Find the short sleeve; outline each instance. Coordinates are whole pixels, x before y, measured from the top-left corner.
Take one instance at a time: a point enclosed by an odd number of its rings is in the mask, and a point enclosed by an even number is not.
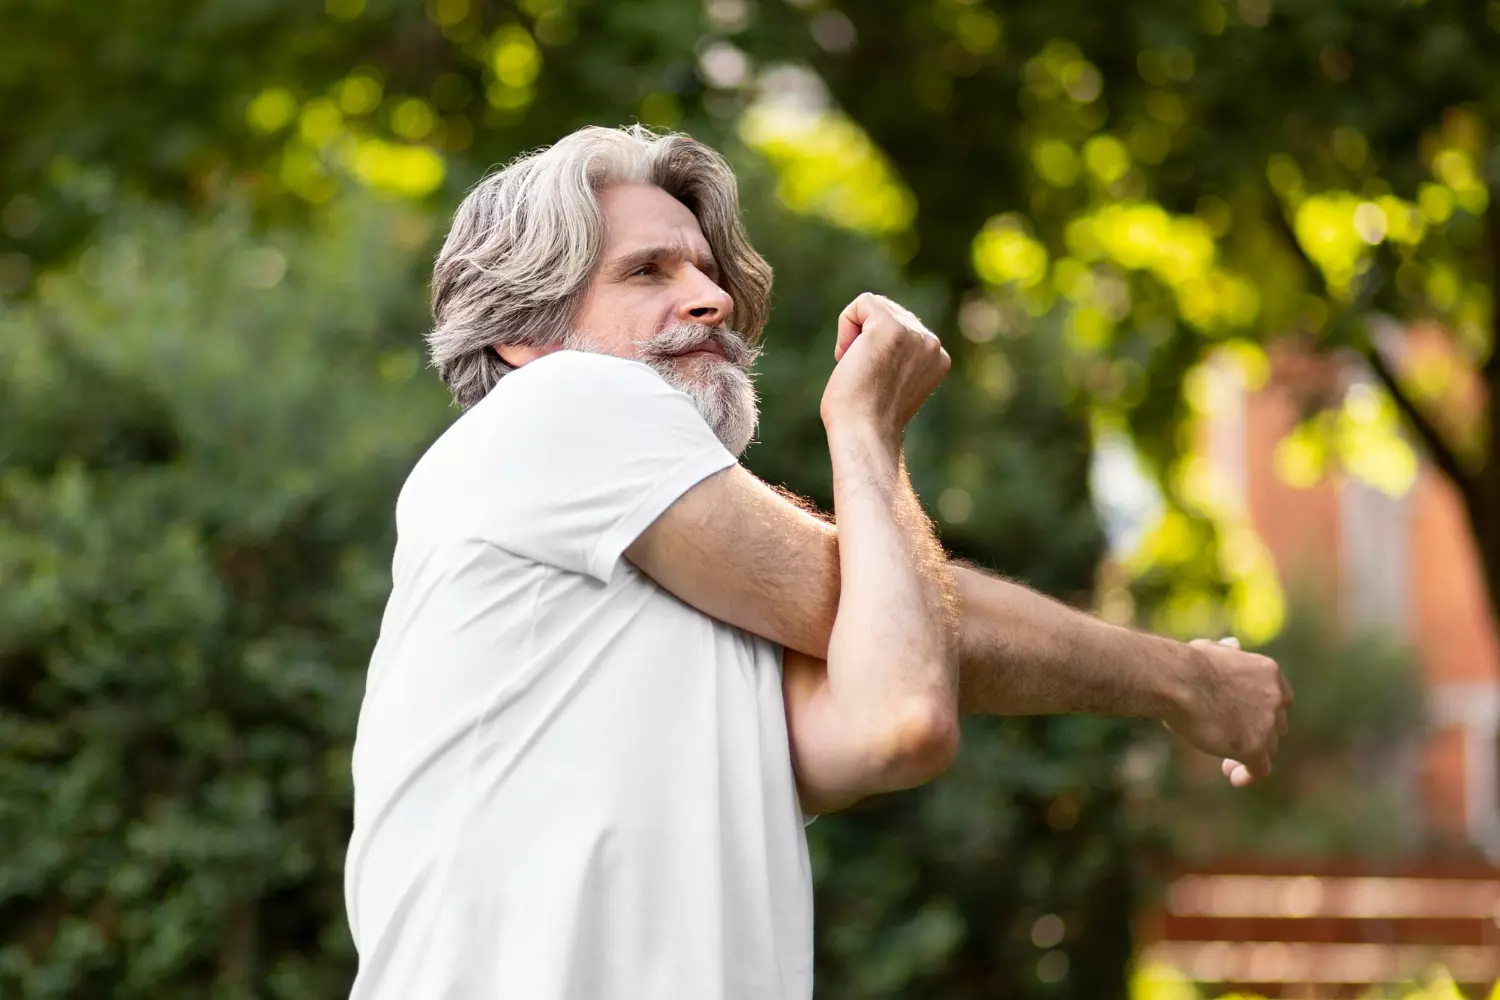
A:
[[[626,548],[680,496],[703,479],[736,463],[735,457],[720,442],[687,395],[669,386],[653,369],[641,363],[603,355],[566,351],[542,357],[509,374],[468,416],[479,420],[486,453],[482,457],[480,529],[486,539],[520,556],[609,582]]]

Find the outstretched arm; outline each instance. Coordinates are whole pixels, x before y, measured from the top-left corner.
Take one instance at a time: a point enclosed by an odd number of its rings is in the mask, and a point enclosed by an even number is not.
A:
[[[1292,698],[1292,691],[1272,659],[1206,640],[1184,643],[1113,625],[1015,584],[966,566],[954,567],[962,604],[960,704],[962,711],[1001,715],[1090,714],[1159,719],[1203,751],[1226,758],[1226,773],[1237,786],[1269,773]]]

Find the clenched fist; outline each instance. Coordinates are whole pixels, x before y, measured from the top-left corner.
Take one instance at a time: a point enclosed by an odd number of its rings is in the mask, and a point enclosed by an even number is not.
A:
[[[840,315],[835,353],[836,365],[825,390],[820,409],[825,425],[848,421],[870,422],[889,440],[898,442],[906,425],[946,375],[952,362],[940,342],[910,311],[881,296],[865,292],[848,305]]]
[[[1293,700],[1293,691],[1273,659],[1240,650],[1235,639],[1219,642],[1196,640],[1188,645],[1194,654],[1186,679],[1186,695],[1178,711],[1166,720],[1167,727],[1204,752],[1224,758],[1222,770],[1237,788],[1269,775],[1281,735],[1287,731],[1287,711]]]

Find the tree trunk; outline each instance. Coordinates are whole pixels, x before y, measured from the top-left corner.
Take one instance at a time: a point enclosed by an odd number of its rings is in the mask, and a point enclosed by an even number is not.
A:
[[[1476,469],[1454,449],[1438,426],[1409,393],[1379,348],[1372,343],[1365,353],[1368,364],[1402,413],[1429,461],[1457,490],[1463,503],[1480,563],[1490,611],[1495,622],[1500,625],[1500,310],[1497,310],[1494,344],[1480,371],[1487,397],[1481,419],[1483,464]]]

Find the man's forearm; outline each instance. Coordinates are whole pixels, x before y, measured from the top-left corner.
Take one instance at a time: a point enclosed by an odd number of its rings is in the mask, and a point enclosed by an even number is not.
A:
[[[960,635],[960,711],[971,714],[1026,715],[1082,713],[1128,717],[1166,718],[1184,697],[1184,660],[1192,652],[1181,643],[1115,626],[1018,585],[957,562],[952,566],[961,604]]]
[[[1086,713],[1127,717],[1165,718],[1183,697],[1182,667],[1191,650],[1183,643],[1115,626],[1017,584],[955,560],[951,565],[959,601],[959,710],[966,714],[1025,715]],[[765,590],[777,600],[765,609],[766,635],[811,656],[827,659],[829,638],[842,585],[838,527],[817,518],[803,501],[783,491],[778,499],[786,521],[778,535],[798,553],[788,564],[777,559],[775,585]]]
[[[954,596],[951,574],[927,518],[912,491],[898,448],[861,429],[829,428],[829,441],[834,475],[836,511],[842,525],[839,557],[842,583],[836,619],[831,630],[827,658],[830,687],[836,696],[864,709],[877,720],[893,705],[924,700],[946,701],[951,719],[956,691]]]

